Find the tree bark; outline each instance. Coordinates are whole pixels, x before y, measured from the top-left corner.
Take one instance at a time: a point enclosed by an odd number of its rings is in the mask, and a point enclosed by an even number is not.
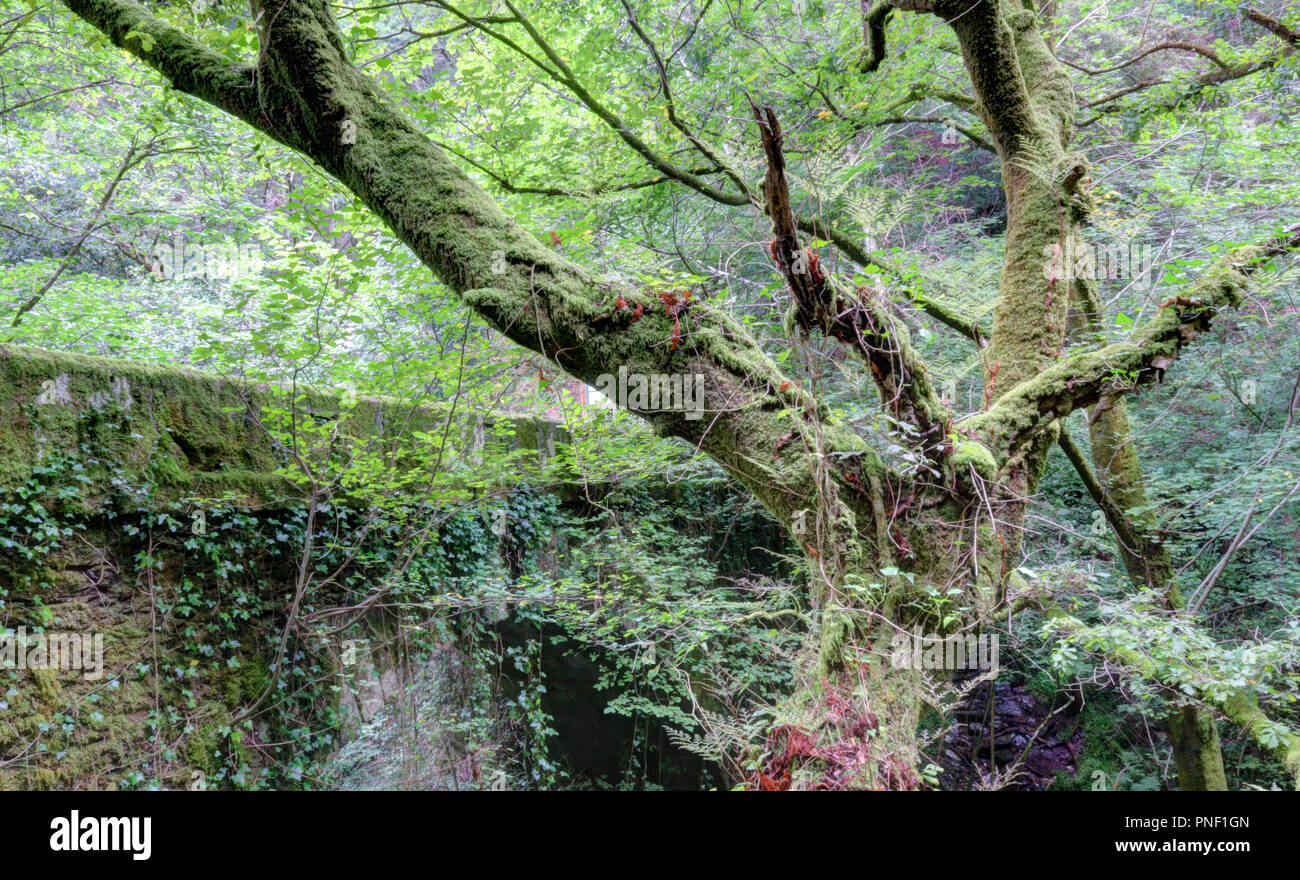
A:
[[[705,376],[705,418],[670,411],[640,412],[659,433],[684,439],[719,462],[788,527],[806,553],[814,617],[795,692],[780,711],[763,777],[774,787],[918,787],[916,725],[935,684],[928,673],[891,662],[892,637],[915,627],[932,634],[977,631],[1001,602],[1019,564],[1024,515],[1062,418],[1078,407],[1106,404],[1162,372],[1243,284],[1252,258],[1218,269],[1195,304],[1162,311],[1136,343],[1111,346],[1092,357],[1061,361],[1070,295],[1064,280],[1044,273],[1044,258],[1089,213],[1085,160],[1068,149],[1075,100],[1068,80],[1039,32],[1032,12],[1006,0],[910,0],[893,6],[941,14],[957,34],[983,117],[1001,157],[1009,211],[1006,254],[985,361],[986,411],[960,424],[937,398],[902,323],[872,293],[815,273],[799,243],[784,181],[779,126],[767,112],[757,119],[769,158],[764,207],[774,222],[772,256],[791,288],[796,326],[837,338],[860,354],[900,428],[899,438],[927,464],[916,472],[889,468],[867,442],[836,420],[822,402],[787,378],[739,323],[706,302],[601,283],[554,253],[513,221],[349,60],[325,0],[253,0],[262,45],[256,64],[237,67],[129,0],[63,0],[72,11],[172,80],[174,87],[210,102],[320,164],[368,205],[438,278],[502,334],[589,383],[624,366],[631,373]],[[1139,378],[1114,382],[1115,364]]]
[[[1220,740],[1213,713],[1198,705],[1183,705],[1172,710],[1166,721],[1177,768],[1180,789],[1184,791],[1227,791],[1227,785]]]

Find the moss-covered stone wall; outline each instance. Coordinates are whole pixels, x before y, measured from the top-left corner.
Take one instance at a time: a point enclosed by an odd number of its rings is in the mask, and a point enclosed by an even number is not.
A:
[[[286,645],[281,643],[310,544],[311,588],[300,604],[308,611],[357,603],[399,563],[388,552],[381,528],[417,528],[434,517],[428,479],[388,480],[387,509],[350,502],[346,486],[326,497],[301,477],[301,465],[369,449],[390,476],[423,467],[420,434],[445,421],[439,408],[380,398],[345,399],[318,389],[259,385],[186,369],[0,345],[0,647],[11,645],[9,658],[0,650],[0,789],[229,788],[278,787],[309,773],[312,758],[331,751],[345,731],[349,707],[370,698],[363,677],[397,658],[353,657],[359,644],[388,642],[399,629],[384,611],[296,629]],[[103,668],[58,668],[39,650],[55,636],[101,638]],[[400,590],[432,589],[446,560],[435,539],[409,565]],[[554,426],[509,419],[514,446],[531,450],[554,443]],[[454,632],[425,632],[415,645],[403,636],[392,651],[446,651]],[[296,450],[286,447],[287,423],[295,419]]]

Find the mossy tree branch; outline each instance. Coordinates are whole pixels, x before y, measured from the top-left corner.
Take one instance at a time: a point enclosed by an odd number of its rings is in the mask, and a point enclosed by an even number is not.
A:
[[[1192,87],[1188,92],[1162,104],[1165,110],[1175,110],[1182,103],[1199,92],[1201,87],[1222,85],[1273,68],[1295,51],[1300,35],[1286,24],[1255,9],[1248,8],[1243,11],[1243,18],[1263,27],[1283,41],[1284,45],[1258,61],[1231,64],[1224,62],[1214,50],[1208,47],[1183,41],[1167,41],[1143,50],[1130,59],[1109,67],[1093,69],[1071,62],[1063,63],[1092,77],[1123,69],[1156,52],[1163,51],[1181,51],[1193,53],[1209,60],[1214,66],[1194,74],[1190,80]],[[1155,76],[1125,86],[1098,98],[1081,102],[1082,107],[1098,109],[1098,113],[1083,125],[1087,125],[1118,109],[1112,104],[1125,96],[1141,92],[1152,87],[1178,81],[1164,76]]]
[[[1205,694],[1202,699],[1243,730],[1266,753],[1282,764],[1297,790],[1300,790],[1300,734],[1271,719],[1259,704],[1257,697],[1249,691],[1235,688],[1220,696]],[[1101,648],[1101,655],[1118,665],[1127,667],[1154,681],[1173,686],[1159,664],[1141,652],[1124,646],[1110,646]],[[1088,625],[1053,605],[1035,603],[1048,618],[1055,629],[1068,635],[1081,635],[1088,630]]]
[[[506,3],[513,12],[511,21],[520,24],[543,57],[528,51],[517,41],[488,26],[485,19],[472,17],[445,0],[435,0],[437,5],[533,64],[560,87],[564,88],[661,176],[661,180],[653,180],[648,183],[677,183],[717,203],[729,207],[751,206],[763,209],[761,193],[755,192],[712,146],[690,129],[679,116],[667,74],[667,66],[654,44],[639,23],[628,4],[624,4],[630,25],[651,56],[665,100],[668,120],[709,163],[705,170],[682,168],[657,151],[636,134],[626,120],[602,103],[574,72],[535,25],[512,4]],[[841,229],[825,221],[795,213],[795,223],[802,232],[827,239],[852,261],[863,266],[874,266],[897,278],[903,275],[900,268],[869,252],[862,244]],[[977,323],[936,299],[905,290],[916,306],[947,327],[979,342],[984,338]],[[722,173],[736,186],[736,191],[722,189],[703,180],[704,175]],[[526,188],[502,185],[507,191],[559,195],[569,194],[562,188]],[[953,102],[972,107],[971,99],[953,94]],[[982,146],[985,142],[972,132],[969,137]],[[481,165],[462,156],[470,164],[484,171]]]
[[[325,0],[270,0],[254,8],[261,25],[261,50],[256,68],[234,67],[187,35],[154,18],[132,0],[66,0],[68,8],[167,77],[179,89],[214,104],[320,164],[368,205],[448,287],[506,337],[555,361],[562,369],[590,383],[624,365],[631,373],[704,375],[705,417],[669,410],[640,413],[662,434],[684,438],[721,463],[787,524],[796,510],[814,507],[823,483],[813,456],[790,435],[811,434],[836,461],[876,459],[864,440],[834,425],[817,399],[790,381],[740,324],[709,304],[696,301],[669,309],[653,297],[598,282],[551,251],[513,221],[368,78],[349,62]],[[633,303],[644,306],[643,315],[634,314]]]
[[[895,8],[894,4],[885,0],[861,0],[863,15],[864,49],[863,55],[859,62],[859,70],[863,73],[874,73],[886,57],[886,25]]]
[[[1097,404],[1103,407],[1117,397],[1144,385],[1160,381],[1186,345],[1205,332],[1219,309],[1239,303],[1251,274],[1275,256],[1300,247],[1300,232],[1262,246],[1239,249],[1221,259],[1188,290],[1188,295],[1171,298],[1154,318],[1136,334],[1135,341],[1125,341],[1070,356],[1006,392],[993,408],[968,420],[964,426],[978,434],[995,453],[1005,458],[1015,458],[1052,422],[1080,408]]]

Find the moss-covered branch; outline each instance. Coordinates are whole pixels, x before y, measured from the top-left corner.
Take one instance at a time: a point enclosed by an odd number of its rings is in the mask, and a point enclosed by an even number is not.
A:
[[[1300,734],[1271,719],[1259,705],[1257,698],[1250,691],[1234,690],[1219,698],[1209,694],[1203,695],[1205,701],[1242,729],[1265,752],[1281,763],[1297,789],[1300,790]],[[1110,646],[1103,650],[1103,656],[1119,665],[1129,668],[1154,681],[1165,683],[1158,665],[1142,652],[1122,646]],[[1042,608],[1055,630],[1068,634],[1083,634],[1088,628],[1085,623],[1050,605]]]
[[[1122,63],[1099,69],[1092,69],[1076,64],[1070,66],[1090,76],[1097,76],[1124,68],[1158,51],[1174,50],[1192,52],[1209,60],[1214,66],[1195,74],[1190,81],[1190,87],[1171,98],[1160,99],[1155,103],[1166,111],[1174,111],[1199,93],[1205,87],[1212,87],[1235,81],[1275,67],[1293,53],[1300,38],[1300,34],[1284,23],[1255,9],[1243,10],[1243,17],[1266,29],[1283,41],[1283,46],[1259,60],[1230,64],[1222,60],[1212,48],[1182,41],[1168,41],[1149,48]],[[1178,80],[1161,76],[1153,76],[1117,89],[1099,98],[1080,102],[1083,107],[1099,109],[1096,114],[1083,125],[1089,125],[1109,113],[1119,112],[1121,105],[1114,104],[1119,98]]]
[[[1300,232],[1261,247],[1240,248],[1220,260],[1183,295],[1170,299],[1153,319],[1135,335],[1135,339],[1072,355],[1007,391],[992,409],[967,421],[965,426],[975,432],[1001,457],[1013,457],[1031,443],[1043,428],[1079,408],[1096,404],[1105,408],[1115,398],[1143,385],[1158,382],[1187,345],[1207,330],[1218,309],[1239,303],[1251,274],[1273,257],[1300,246]]]
[[[66,0],[70,9],[172,80],[176,87],[236,114],[270,136],[316,161],[366,203],[448,287],[506,337],[555,361],[564,370],[590,383],[623,367],[631,374],[704,376],[703,412],[663,409],[640,413],[661,433],[684,438],[713,457],[751,489],[783,521],[789,523],[794,511],[813,507],[825,485],[814,456],[791,436],[811,436],[839,461],[875,457],[862,439],[829,423],[825,407],[786,377],[739,323],[706,303],[678,297],[670,304],[641,291],[602,284],[548,249],[511,219],[368,78],[349,61],[325,0],[269,0],[255,10],[261,23],[261,50],[256,71],[234,69],[189,37],[154,19],[132,0]]]
[[[1058,443],[1079,476],[1089,494],[1097,505],[1103,512],[1115,533],[1125,556],[1139,553],[1141,543],[1134,527],[1123,510],[1101,483],[1084,454],[1074,441],[1069,431],[1063,427],[1058,437]]]
[[[181,31],[154,17],[139,4],[114,0],[74,0],[65,4],[70,10],[106,35],[113,44],[131,53],[167,77],[175,88],[199,98],[250,123],[258,118],[257,93],[253,66],[233,66],[227,60]]]
[[[864,48],[863,55],[859,63],[859,70],[863,73],[871,73],[877,70],[886,57],[886,25],[895,8],[894,4],[885,0],[877,0],[873,3],[869,0],[862,0],[863,16]]]

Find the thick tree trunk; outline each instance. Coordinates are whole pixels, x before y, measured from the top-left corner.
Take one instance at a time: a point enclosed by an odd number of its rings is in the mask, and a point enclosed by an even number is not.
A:
[[[641,413],[659,432],[685,439],[720,463],[786,524],[807,554],[814,621],[799,669],[803,680],[777,720],[761,780],[765,786],[916,788],[920,753],[915,727],[939,677],[892,660],[890,646],[898,632],[974,632],[1001,601],[1019,563],[1024,515],[1063,416],[1160,375],[1224,303],[1232,303],[1263,251],[1239,255],[1205,280],[1194,305],[1162,310],[1137,342],[1111,346],[1091,357],[1061,363],[1069,298],[1067,282],[1044,271],[1044,260],[1087,215],[1086,163],[1068,148],[1075,104],[1070,83],[1039,32],[1033,12],[1010,0],[898,0],[897,8],[933,12],[949,21],[958,37],[982,115],[1001,155],[1009,213],[1007,243],[991,342],[985,354],[986,411],[958,425],[938,398],[902,323],[870,293],[823,277],[799,246],[778,159],[780,134],[773,114],[759,115],[770,165],[765,195],[777,234],[771,250],[792,291],[797,325],[838,338],[862,356],[895,419],[911,428],[899,434],[928,464],[921,476],[891,471],[865,440],[838,422],[822,402],[787,378],[739,323],[699,300],[666,301],[635,289],[599,283],[521,229],[349,60],[325,0],[255,0],[261,46],[256,65],[236,66],[128,0],[64,0],[67,6],[122,47],[168,76],[176,88],[214,104],[315,161],[360,197],[439,278],[501,333],[588,382],[624,367],[633,373],[705,376],[706,418],[661,411]],[[1265,734],[1256,706],[1240,700],[1224,711]],[[1289,739],[1281,760],[1300,767],[1300,748]],[[1115,371],[1139,376],[1130,386],[1115,386]]]

